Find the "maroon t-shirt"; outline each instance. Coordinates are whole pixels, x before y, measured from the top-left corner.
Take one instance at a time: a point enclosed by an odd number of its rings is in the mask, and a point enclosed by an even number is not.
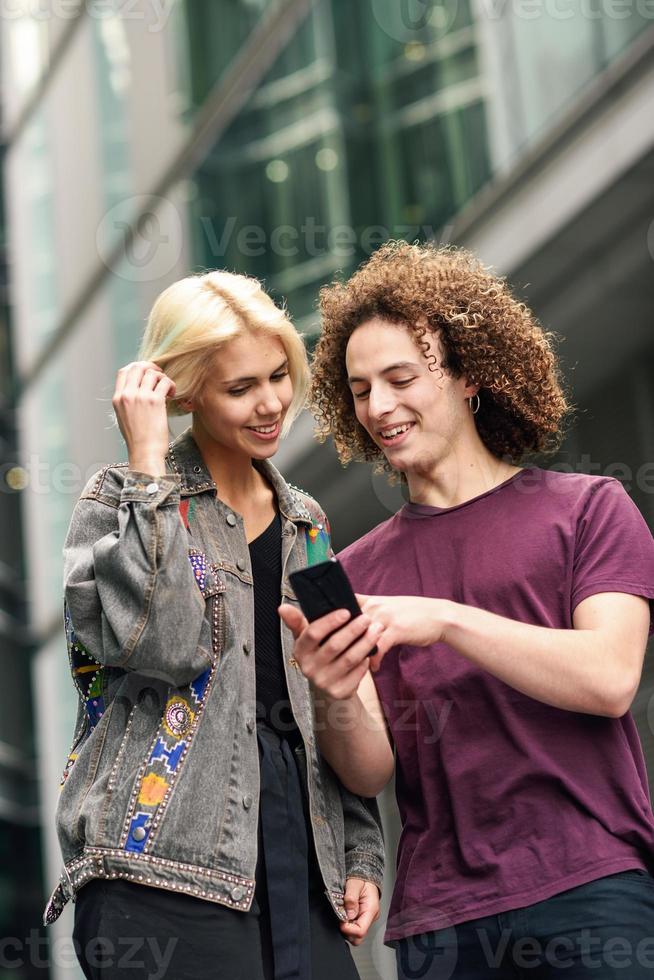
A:
[[[654,869],[654,826],[642,749],[631,714],[617,720],[555,708],[522,694],[470,662],[443,642],[426,648],[401,645],[388,652],[375,679],[396,747],[396,789],[402,824],[395,888],[386,931],[387,941],[526,906],[596,878],[632,868]],[[411,504],[338,555],[358,592],[368,594],[439,596],[527,623],[555,629],[571,629],[574,608],[589,595],[613,590],[654,599],[654,540],[638,510],[617,480],[529,468],[488,492],[450,509]]]

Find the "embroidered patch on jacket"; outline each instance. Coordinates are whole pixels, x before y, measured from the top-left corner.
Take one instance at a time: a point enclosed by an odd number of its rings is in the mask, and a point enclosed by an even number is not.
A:
[[[64,623],[71,674],[78,693],[84,704],[86,716],[86,730],[74,743],[75,750],[69,753],[60,782],[60,788],[64,784],[77,758],[79,745],[84,738],[89,736],[104,714],[105,704],[102,693],[103,665],[96,660],[78,639],[73,627],[67,603],[64,603]]]
[[[325,561],[329,559],[331,550],[330,545],[330,531],[329,524],[325,518],[324,522],[312,525],[312,527],[306,530],[306,539],[307,561],[308,565],[313,565]]]
[[[64,784],[70,772],[71,771],[78,756],[78,752],[71,752],[69,755],[61,777],[60,784],[60,788]]]
[[[94,658],[84,645],[80,643],[74,630],[67,604],[64,604],[64,621],[70,666],[74,682],[81,697],[85,704],[89,725],[89,732],[95,727],[104,713],[104,701],[102,695],[102,679],[103,665]]]
[[[201,591],[204,591],[206,583],[207,567],[207,559],[205,553],[194,550],[190,550],[188,555],[195,578],[197,584]]]
[[[176,738],[180,739],[186,736],[190,730],[195,715],[187,701],[178,697],[173,697],[168,700],[164,715],[164,726],[168,734]]]
[[[121,844],[126,851],[141,853],[146,850],[152,831],[157,824],[157,813],[166,806],[166,801],[198,725],[215,668],[209,668],[188,685],[172,693],[166,704],[157,734],[147,760],[137,779],[137,787],[133,796]]]
[[[196,704],[199,705],[203,703],[211,674],[211,668],[206,668],[208,669],[192,681],[190,685],[191,694]]]
[[[152,833],[158,822],[158,814],[165,808],[167,799],[198,725],[215,670],[215,666],[208,668],[195,678],[190,684],[171,693],[166,703],[157,734],[146,762],[141,768],[130,804],[120,845],[127,851],[138,853],[147,852]],[[208,564],[206,555],[199,550],[189,549],[188,555],[198,588],[204,593],[207,580]],[[185,516],[190,517],[190,508]],[[215,571],[216,566],[211,566],[211,570]]]
[[[190,524],[193,519],[196,505],[196,497],[188,497],[180,501],[179,510],[183,523],[187,530],[190,530]]]

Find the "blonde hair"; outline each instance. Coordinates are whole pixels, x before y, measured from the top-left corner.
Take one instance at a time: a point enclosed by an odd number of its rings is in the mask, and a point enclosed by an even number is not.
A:
[[[189,276],[172,284],[158,296],[151,310],[138,358],[155,362],[176,383],[176,397],[167,401],[168,415],[187,414],[180,404],[200,392],[209,378],[213,364],[213,355],[226,343],[248,331],[254,333],[261,332],[279,338],[285,349],[293,391],[293,397],[283,425],[282,434],[286,433],[305,404],[309,381],[308,361],[304,344],[284,309],[277,306],[254,277],[222,271],[212,271],[207,273]]]

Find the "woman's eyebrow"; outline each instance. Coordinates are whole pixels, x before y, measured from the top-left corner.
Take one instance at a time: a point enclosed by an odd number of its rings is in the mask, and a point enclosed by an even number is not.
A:
[[[395,363],[383,369],[380,373],[384,375],[398,369],[405,369],[409,368],[415,370],[419,367],[416,363],[404,361]],[[354,376],[348,376],[348,383],[351,384],[358,382],[363,382],[368,379]]]
[[[221,381],[220,384],[224,386],[229,386],[235,384],[256,381],[259,379],[255,376],[244,376],[238,378]],[[271,376],[288,367],[288,360],[286,359],[276,368],[270,372]]]

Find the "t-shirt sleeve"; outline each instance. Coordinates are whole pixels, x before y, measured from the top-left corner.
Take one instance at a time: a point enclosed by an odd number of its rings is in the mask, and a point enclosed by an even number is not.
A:
[[[650,636],[654,631],[654,540],[647,524],[636,506],[618,480],[607,478],[593,488],[577,523],[577,528],[572,587],[572,612],[581,601],[591,595],[603,592],[621,592],[641,596],[650,600]]]

